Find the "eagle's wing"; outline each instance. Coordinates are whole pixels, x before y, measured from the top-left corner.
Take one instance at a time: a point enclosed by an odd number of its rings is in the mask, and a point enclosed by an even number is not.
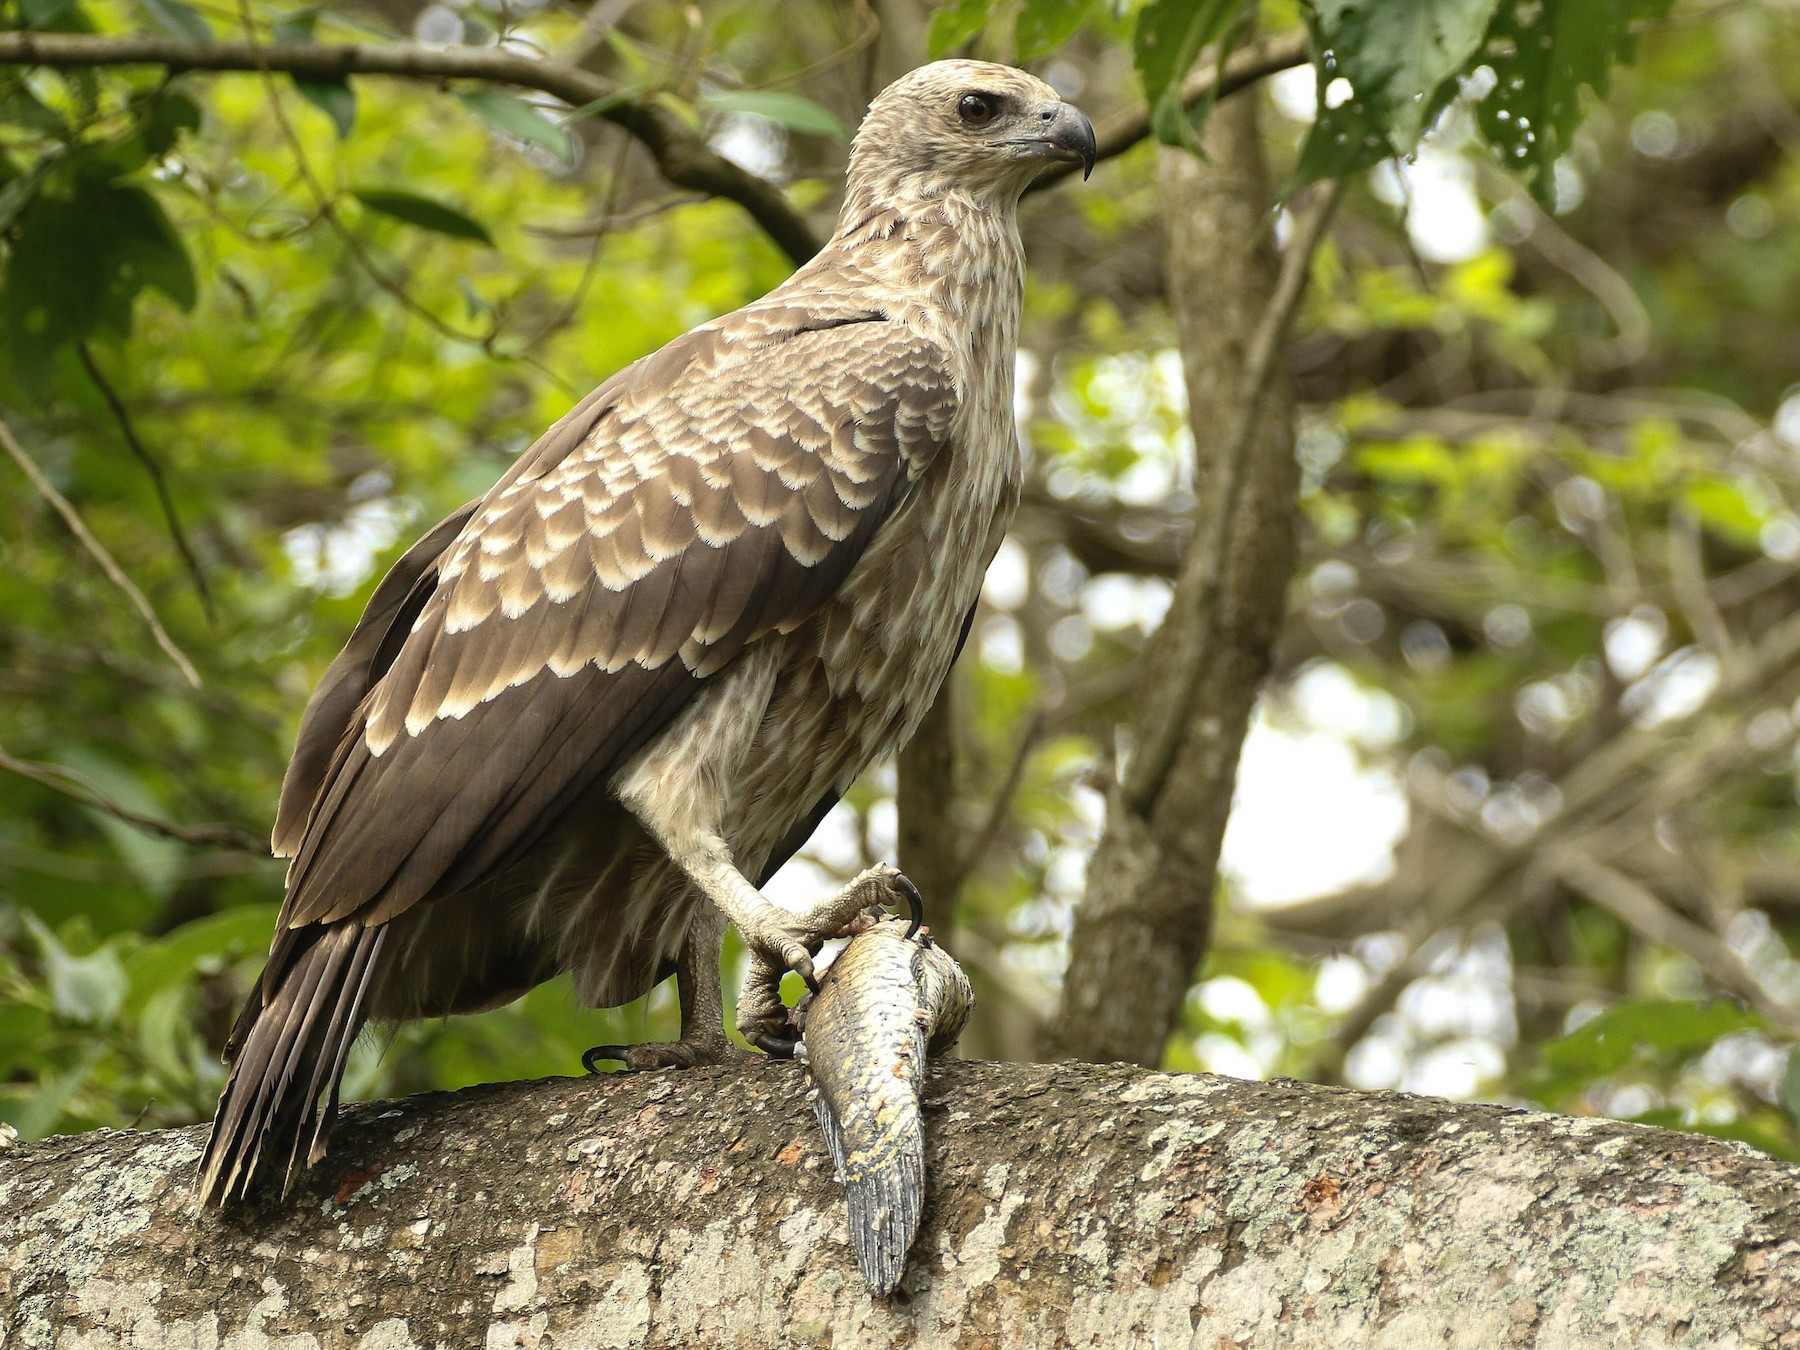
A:
[[[831,597],[945,441],[957,398],[943,352],[883,315],[763,307],[693,332],[613,380],[541,441],[469,514],[451,543],[383,584],[350,646],[362,652],[322,695],[321,719],[341,714],[348,696],[368,688],[328,763],[296,769],[295,792],[309,788],[310,810],[293,846],[282,929],[351,918],[378,925],[418,902],[476,882],[528,846],[573,798],[620,767],[751,641],[798,627]]]
[[[475,512],[495,493],[539,465],[563,461],[595,425],[595,408],[609,401],[638,368],[633,365],[589,393],[521,455],[493,491],[470,502],[448,516],[404,553],[377,587],[342,651],[327,668],[303,712],[293,757],[284,776],[272,840],[275,856],[292,857],[298,849],[312,808],[341,743],[359,721],[360,703],[392,664],[402,642],[437,585],[442,555],[459,537]]]

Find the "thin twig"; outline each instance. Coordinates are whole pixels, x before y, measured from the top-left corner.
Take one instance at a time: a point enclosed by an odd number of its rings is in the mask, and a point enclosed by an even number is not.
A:
[[[326,190],[313,171],[305,149],[286,114],[269,62],[262,56],[270,49],[259,41],[246,0],[238,0],[239,16],[253,54],[257,56],[257,68],[273,119],[294,158],[299,177],[314,200],[317,214],[333,231],[371,279],[406,308],[446,338],[489,349],[495,334],[492,330],[483,335],[458,329],[415,300],[400,283],[386,275],[368,252],[361,239],[344,225],[336,209],[334,194]]]
[[[1682,916],[1646,886],[1591,857],[1570,853],[1556,860],[1555,870],[1560,879],[1586,898],[1610,912],[1646,940],[1684,953],[1718,986],[1745,1001],[1786,1036],[1800,1036],[1800,1012],[1772,996],[1739,954],[1715,933]]]
[[[627,211],[609,211],[599,216],[570,224],[528,224],[523,227],[527,232],[547,238],[570,239],[585,239],[633,227],[672,210],[710,200],[704,194],[683,193],[668,196]]]
[[[1560,875],[1569,857],[1618,856],[1648,834],[1659,802],[1700,798],[1709,780],[1730,767],[1737,747],[1749,745],[1742,729],[1758,711],[1754,703],[1736,713],[1736,724],[1707,738],[1696,751],[1669,760],[1669,745],[1692,742],[1695,730],[1725,707],[1772,686],[1778,689],[1800,655],[1800,615],[1782,622],[1726,674],[1707,703],[1678,721],[1620,734],[1572,766],[1558,782],[1563,809],[1535,839],[1505,844],[1444,809],[1433,793],[1414,793],[1412,805],[1464,830],[1471,847],[1455,866],[1443,862],[1430,879],[1417,879],[1395,909],[1406,913],[1404,953],[1344,1017],[1313,1057],[1308,1076],[1317,1081],[1335,1081],[1349,1052],[1417,975],[1411,964],[1432,937],[1450,924],[1471,922],[1477,916],[1501,920],[1530,899],[1533,874]],[[1649,764],[1666,761],[1652,776],[1642,773]],[[1629,831],[1623,825],[1631,815],[1639,818]]]
[[[1679,607],[1695,638],[1707,651],[1722,662],[1731,660],[1734,645],[1730,631],[1709,587],[1705,569],[1701,528],[1691,511],[1680,507],[1670,514],[1667,527],[1667,540],[1670,582]]]
[[[1018,742],[1006,776],[992,800],[985,821],[955,863],[955,875],[958,885],[973,872],[993,846],[1006,821],[1033,751],[1047,729],[1047,717],[1041,709],[1033,713]]]
[[[630,140],[621,140],[615,159],[605,201],[596,222],[598,226],[592,233],[587,257],[576,285],[566,301],[522,348],[526,352],[535,351],[576,316],[598,271],[599,261],[606,237],[613,227],[608,223],[618,218]]]
[[[1343,180],[1334,180],[1324,185],[1319,203],[1297,225],[1285,255],[1277,282],[1245,357],[1245,370],[1221,461],[1222,499],[1209,507],[1218,522],[1200,572],[1200,593],[1193,603],[1200,614],[1209,616],[1215,606],[1230,558],[1237,546],[1238,502],[1241,495],[1261,413],[1261,406],[1309,276],[1312,257],[1325,235],[1343,191]],[[1190,659],[1181,674],[1181,687],[1167,714],[1149,733],[1122,789],[1125,802],[1139,817],[1147,817],[1162,791],[1188,729],[1192,707],[1202,681],[1202,662]]]
[[[90,379],[106,403],[128,448],[144,466],[153,484],[168,530],[192,580],[208,620],[217,620],[210,588],[181,523],[162,467],[139,436],[125,405],[94,359],[89,344],[84,340],[76,344],[77,354]]]
[[[1504,173],[1477,160],[1484,187],[1505,199],[1508,205],[1525,216],[1530,228],[1528,242],[1549,263],[1589,292],[1613,320],[1617,333],[1603,342],[1587,344],[1583,350],[1584,364],[1593,369],[1610,370],[1636,365],[1648,352],[1653,333],[1652,320],[1630,282],[1599,255],[1581,243]]]
[[[192,686],[199,689],[202,682],[196,669],[163,627],[149,601],[87,527],[71,503],[54,487],[4,423],[0,421],[0,442],[39,492],[52,506],[113,584],[124,593],[144,618],[157,644],[177,666]]]
[[[188,827],[175,825],[147,816],[123,806],[78,772],[57,765],[17,759],[0,746],[0,769],[24,778],[89,808],[106,814],[149,834],[203,848],[223,848],[254,853],[267,852],[261,842],[234,824],[218,823]]]

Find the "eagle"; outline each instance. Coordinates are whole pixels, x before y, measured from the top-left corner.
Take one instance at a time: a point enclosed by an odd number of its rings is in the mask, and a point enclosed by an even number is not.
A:
[[[796,851],[869,763],[905,744],[937,694],[968,632],[983,579],[1019,499],[1022,469],[1013,416],[1014,367],[1024,276],[1015,208],[1031,178],[1050,162],[1095,162],[1093,126],[1041,80],[1003,65],[951,59],[907,73],[874,99],[852,143],[839,224],[823,250],[762,299],[698,327],[603,382],[525,451],[493,488],[431,529],[388,572],[306,706],[278,805],[272,846],[291,863],[269,959],[225,1046],[228,1076],[199,1173],[201,1200],[224,1205],[279,1165],[287,1182],[324,1155],[349,1047],[364,1024],[487,1010],[566,970],[583,1004],[614,1007],[677,975],[681,1030],[675,1043],[598,1048],[634,1067],[698,1065],[740,1056],[723,1025],[719,954],[726,925],[736,925],[751,955],[736,1025],[750,1043],[777,1055],[794,1047],[777,984],[789,969],[811,981],[819,945],[866,909],[907,898],[911,883],[883,864],[811,907],[781,906],[757,889]]]

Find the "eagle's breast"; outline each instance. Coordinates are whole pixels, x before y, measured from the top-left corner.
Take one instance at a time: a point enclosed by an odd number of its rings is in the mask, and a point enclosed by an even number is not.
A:
[[[733,846],[753,871],[779,839],[822,798],[845,789],[870,763],[906,743],[929,708],[950,669],[988,568],[1018,503],[1024,473],[1013,415],[1014,369],[1022,293],[1023,258],[1014,224],[989,212],[946,213],[916,224],[909,250],[895,252],[907,273],[886,300],[894,316],[936,347],[953,373],[959,401],[943,447],[837,593],[810,622],[786,638],[772,694],[731,809]]]

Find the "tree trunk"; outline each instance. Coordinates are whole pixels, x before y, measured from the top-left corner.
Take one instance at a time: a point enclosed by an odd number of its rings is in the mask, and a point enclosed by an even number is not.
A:
[[[931,1199],[901,1294],[874,1302],[847,1252],[844,1208],[794,1064],[762,1062],[712,1069],[493,1086],[349,1108],[328,1159],[288,1197],[225,1213],[196,1213],[191,1182],[205,1127],[157,1133],[98,1131],[0,1151],[0,1346],[80,1348],[342,1347],[901,1346],[1423,1347],[1770,1346],[1800,1343],[1800,1172],[1739,1145],[1675,1132],[1405,1096],[1072,1065],[939,1064],[926,1094]]]
[[[1267,381],[1236,488],[1224,481],[1233,472],[1231,434],[1251,378],[1249,353],[1275,290],[1278,269],[1268,217],[1271,202],[1253,92],[1226,99],[1212,114],[1205,132],[1206,159],[1171,149],[1160,150],[1160,181],[1168,232],[1167,289],[1179,329],[1195,444],[1196,526],[1169,613],[1148,651],[1134,757],[1109,801],[1105,828],[1090,863],[1086,892],[1076,912],[1068,970],[1048,1049],[1049,1056],[1156,1064],[1208,943],[1217,857],[1228,816],[1243,737],[1284,616],[1286,587],[1296,559],[1297,467],[1291,394],[1279,370]],[[1211,575],[1222,531],[1230,531],[1222,575]],[[1146,753],[1157,738],[1170,738],[1171,754]]]
[[[956,807],[955,721],[956,675],[952,672],[910,742],[898,754],[896,764],[897,861],[901,870],[920,890],[928,923],[939,940],[952,947],[961,872],[961,829]]]

